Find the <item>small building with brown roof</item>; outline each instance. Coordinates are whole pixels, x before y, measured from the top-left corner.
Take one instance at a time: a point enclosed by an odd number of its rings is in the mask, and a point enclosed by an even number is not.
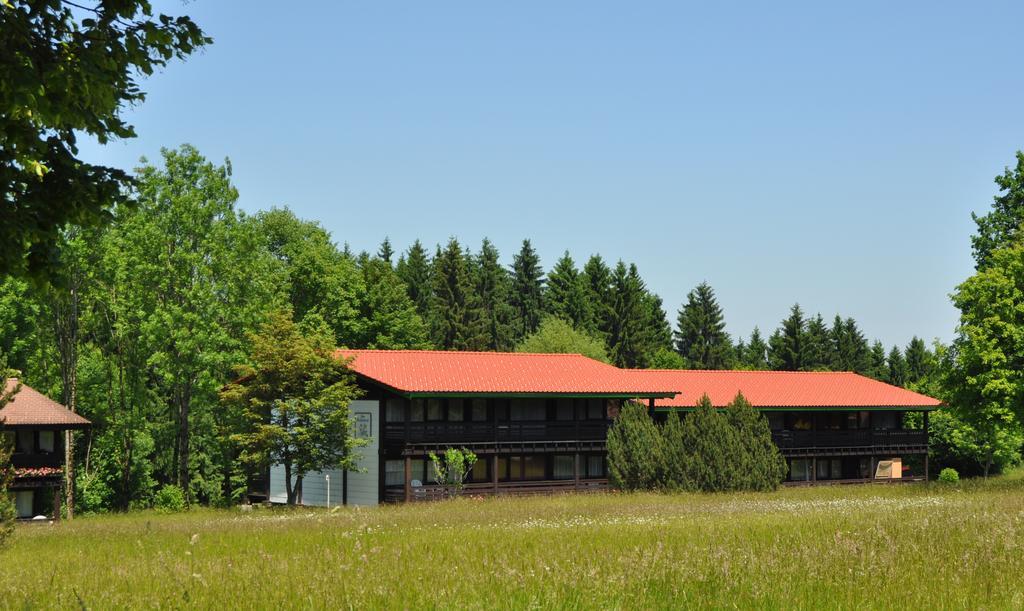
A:
[[[14,471],[14,480],[10,490],[14,496],[18,518],[26,519],[48,514],[58,519],[60,515],[61,493],[65,466],[64,431],[90,427],[89,421],[14,378],[5,380],[4,394],[14,393],[10,401],[0,409],[0,428],[5,440],[14,448],[11,461]]]

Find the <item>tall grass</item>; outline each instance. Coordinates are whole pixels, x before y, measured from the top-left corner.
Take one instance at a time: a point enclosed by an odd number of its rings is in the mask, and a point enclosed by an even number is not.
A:
[[[1024,478],[1017,474],[983,483],[790,489],[774,493],[715,495],[602,494],[521,499],[468,499],[375,509],[203,511],[174,515],[141,513],[76,519],[73,523],[19,526],[10,547],[1,552],[0,606],[26,608],[111,607],[156,608],[386,607],[391,608],[677,608],[681,607],[806,608],[1024,608]]]

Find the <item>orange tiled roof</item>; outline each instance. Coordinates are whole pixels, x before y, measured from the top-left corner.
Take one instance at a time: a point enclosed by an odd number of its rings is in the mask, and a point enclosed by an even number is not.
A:
[[[89,421],[35,390],[22,383],[20,390],[14,395],[13,399],[0,410],[0,422],[5,426],[51,426],[65,428],[77,428],[91,425]],[[5,386],[5,393],[10,391],[19,381],[15,379],[7,379]]]
[[[644,398],[673,395],[681,389],[671,381],[637,376],[632,373],[578,354],[552,354],[395,350],[338,350],[337,355],[354,358],[350,367],[358,374],[405,394],[564,394],[616,396]]]
[[[940,406],[941,402],[933,398],[850,372],[716,371],[677,370],[633,370],[634,375],[647,380],[657,380],[660,385],[679,388],[683,391],[671,398],[655,400],[656,407],[693,407],[703,394],[707,394],[715,406],[726,406],[740,391],[752,405],[759,408],[832,407],[887,407],[932,408]]]

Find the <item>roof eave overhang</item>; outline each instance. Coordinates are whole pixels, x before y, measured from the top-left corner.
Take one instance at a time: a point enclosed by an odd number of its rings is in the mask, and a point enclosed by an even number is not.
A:
[[[45,429],[50,430],[54,429],[63,430],[83,430],[91,427],[92,423],[26,423],[10,424],[0,422],[0,430],[6,430]]]
[[[773,406],[765,407],[753,406],[755,410],[766,412],[822,411],[934,411],[940,409],[942,405],[932,405],[928,406],[914,405],[886,406],[826,406]],[[655,411],[659,412],[680,411],[687,412],[695,410],[697,406],[656,406]],[[727,406],[715,406],[723,409]]]
[[[541,397],[562,398],[598,398],[621,399],[664,399],[671,398],[679,394],[679,390],[660,392],[615,391],[605,392],[561,392],[539,391],[535,392],[467,391],[433,391],[401,389],[390,385],[380,380],[358,372],[353,372],[359,381],[367,382],[378,387],[406,398],[482,398],[488,397],[505,398],[537,398]]]

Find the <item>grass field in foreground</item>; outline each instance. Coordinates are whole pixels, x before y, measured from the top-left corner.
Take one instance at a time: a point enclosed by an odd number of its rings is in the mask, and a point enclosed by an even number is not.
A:
[[[150,513],[80,518],[71,523],[19,526],[11,544],[1,552],[0,606],[23,608],[163,608],[378,607],[401,608],[659,608],[676,607],[849,608],[1024,608],[1024,474],[953,486],[915,484],[791,489],[765,494],[697,495],[607,494],[455,501],[368,509],[219,511],[207,510],[169,516]]]

